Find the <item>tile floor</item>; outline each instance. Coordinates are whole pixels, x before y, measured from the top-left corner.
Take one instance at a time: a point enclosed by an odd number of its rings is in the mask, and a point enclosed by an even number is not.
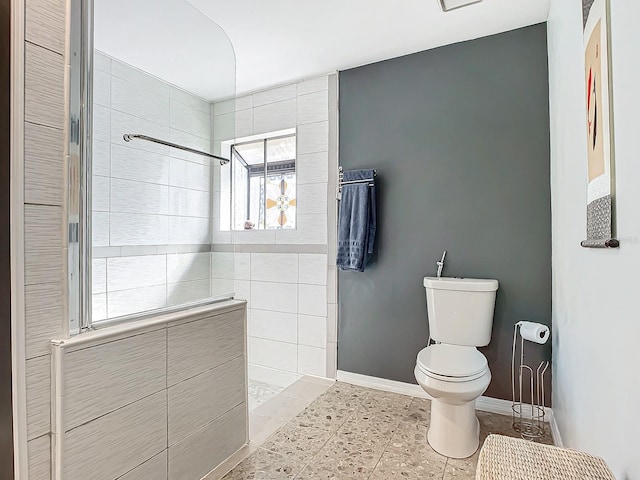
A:
[[[283,387],[277,386],[255,380],[249,380],[248,385],[248,402],[249,410],[251,411],[270,400],[281,392],[285,388]]]
[[[431,401],[340,383],[327,386],[305,377],[276,397],[257,408],[252,414],[252,444],[216,469],[217,477],[225,480],[310,479],[369,479],[373,480],[430,478],[439,479],[474,479],[478,453],[467,459],[450,459],[440,455],[431,449],[426,440]],[[509,417],[478,411],[481,428],[481,442],[490,433],[514,435]],[[267,434],[274,427],[270,424],[260,424],[260,418],[280,418],[280,422],[293,411],[300,412],[274,433]],[[306,407],[300,408],[304,400],[321,395]],[[237,465],[225,475],[222,471],[228,471],[231,465]],[[544,442],[553,443],[548,436]]]

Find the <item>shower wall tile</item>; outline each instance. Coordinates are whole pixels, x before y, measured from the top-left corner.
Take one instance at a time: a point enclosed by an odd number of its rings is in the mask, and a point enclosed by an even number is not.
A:
[[[25,118],[27,122],[40,124],[60,129],[64,128],[65,121],[64,104],[64,60],[62,55],[30,43],[25,43]]]
[[[170,185],[173,186],[198,190],[209,192],[211,187],[210,176],[210,169],[209,165],[203,165],[179,159],[172,158],[170,162]]]
[[[211,253],[189,253],[187,254],[173,254],[167,255],[167,282],[172,283],[189,282],[187,281],[209,279],[210,275],[210,263]]]
[[[245,444],[246,440],[246,432],[237,427],[246,423],[246,404],[243,403],[217,419],[203,427],[181,441],[169,447],[168,471],[170,480],[198,480],[202,478],[215,466],[219,464]]]
[[[235,110],[238,111],[254,108],[254,100],[253,95],[245,95],[247,96],[238,97],[231,101],[235,101]]]
[[[110,292],[108,294],[108,302],[107,307],[110,318],[157,309],[166,306],[166,284],[162,285]]]
[[[194,108],[177,101],[170,100],[170,128],[184,131],[196,136],[209,140],[211,139],[210,118],[210,112]]]
[[[27,436],[29,440],[33,439],[46,434],[50,431],[50,409],[51,391],[50,387],[51,381],[51,368],[50,355],[47,354],[43,356],[27,360],[26,365],[27,426],[28,431]]]
[[[250,280],[251,276],[251,253],[234,253],[234,277],[238,280]]]
[[[243,355],[245,339],[245,316],[244,309],[239,309],[217,316],[178,325],[169,325],[168,332],[168,355],[167,372],[168,386],[175,385],[198,374]]]
[[[328,76],[321,76],[318,77],[302,81],[297,84],[298,90],[297,89],[298,96],[302,96],[308,94],[325,90],[328,90]]]
[[[97,322],[108,318],[107,309],[107,296],[105,292],[101,294],[92,294],[92,320]]]
[[[26,6],[25,37],[27,41],[44,47],[60,54],[64,54],[65,38],[65,25],[66,3],[64,0],[26,0]]]
[[[111,110],[106,106],[95,104],[93,106],[93,116],[92,121],[94,142],[101,142],[110,143],[111,139]]]
[[[94,175],[105,176],[110,176],[111,164],[111,155],[112,153],[110,141],[98,140],[94,140],[93,144],[92,159],[92,172]]]
[[[236,111],[235,116],[235,138],[240,138],[253,135],[255,131],[254,122],[254,112],[251,108],[247,110],[242,110]]]
[[[235,133],[235,112],[226,113],[214,116],[213,124],[213,128],[214,140],[218,141],[223,140],[228,140],[236,138]],[[253,112],[251,109],[251,116]]]
[[[326,90],[298,96],[297,101],[297,124],[299,125],[325,121],[328,121],[329,114],[327,106],[328,106],[328,91]]]
[[[25,284],[28,285],[48,283],[60,283],[63,273],[61,267],[63,263],[63,238],[62,227],[63,223],[62,208],[57,206],[25,205],[24,211],[25,217]]]
[[[28,467],[28,478],[34,480],[49,480],[51,477],[51,443],[49,435],[45,435],[35,439],[28,441],[27,445]]]
[[[299,254],[299,282],[303,284],[326,285],[327,281],[327,255],[321,254]]]
[[[194,432],[244,402],[245,392],[245,380],[244,376],[245,364],[245,357],[241,356],[222,365],[213,368],[173,386],[168,389],[168,441],[170,446],[187,437],[190,433]]]
[[[326,286],[300,284],[299,283],[298,288],[299,313],[303,314],[326,317],[327,315],[327,309]]]
[[[262,134],[276,131],[291,128],[296,126],[296,98],[275,103],[271,103],[254,108],[253,112],[254,120],[253,130],[255,134]]]
[[[128,146],[112,145],[111,150],[111,177],[123,179],[164,185],[168,185],[169,181],[169,166],[170,160],[168,156],[149,152]]]
[[[234,279],[234,253],[230,252],[212,252],[211,255],[212,275],[214,278],[225,279]]]
[[[230,279],[218,279],[214,277],[211,280],[211,297],[229,298],[233,298],[234,288],[234,280]]]
[[[111,109],[126,113],[140,118],[163,125],[169,124],[170,116],[170,108],[167,95],[155,93],[152,89],[136,88],[136,85],[114,76],[111,81]]]
[[[153,457],[124,475],[117,480],[147,480],[151,479],[156,480],[167,480],[167,452],[166,450]]]
[[[159,215],[167,215],[169,212],[169,187],[167,186],[149,183],[118,179],[111,179],[111,195],[110,210],[114,213],[133,213]]]
[[[297,284],[251,281],[251,307],[257,309],[288,313],[297,313],[298,309],[298,305]]]
[[[253,108],[268,104],[284,101],[284,100],[295,99],[297,94],[297,88],[296,84],[291,84],[285,86],[274,88],[253,94]]]
[[[167,306],[176,305],[192,302],[209,297],[211,289],[211,279],[205,279],[203,280],[198,280],[167,284]]]
[[[327,183],[328,179],[328,152],[317,152],[309,154],[298,155],[296,161],[296,166],[297,182],[298,186],[306,184],[317,183]]]
[[[150,215],[123,213],[112,213],[110,216],[110,245],[115,246],[138,245],[150,245],[167,244],[169,239],[169,217],[161,215]]]
[[[170,98],[172,102],[178,102],[190,108],[211,115],[211,104],[207,101],[195,95],[189,93],[179,88],[171,86],[170,89]],[[206,121],[209,122],[210,118]]]
[[[111,74],[111,58],[105,54],[97,50],[94,50],[94,69],[99,71],[103,71]]]
[[[91,270],[92,278],[92,293],[104,293],[107,291],[106,284],[106,267],[107,259],[103,258],[95,258],[95,256],[92,260],[92,266]]]
[[[110,181],[108,177],[98,176],[94,175],[92,178],[91,191],[91,207],[94,212],[108,212],[110,207]]]
[[[251,313],[248,325],[248,336],[271,340],[281,341],[295,344],[298,340],[298,336],[297,315],[293,313],[286,313],[255,309],[251,309]]]
[[[298,359],[297,358],[297,348],[296,344],[253,337],[248,337],[248,359],[249,363],[279,370],[290,372],[297,372]]]
[[[326,317],[306,315],[301,314],[297,316],[298,326],[298,336],[297,343],[300,345],[312,346],[314,347],[325,348],[327,340],[327,322]]]
[[[91,420],[107,414],[162,390],[166,389],[166,327],[155,331],[114,341],[64,354],[64,429],[68,431]]]
[[[64,160],[64,142],[62,132],[54,128],[27,123],[25,123],[25,162],[24,166],[25,184],[25,202],[30,203],[54,205],[62,205],[63,199],[63,185],[65,173]]]
[[[169,214],[177,216],[189,216],[205,218],[209,219],[211,204],[210,192],[174,187],[170,187],[169,192]]]
[[[124,134],[142,134],[161,139],[169,138],[169,134],[170,130],[168,124],[162,125],[149,120],[126,113],[115,110],[111,110],[111,130],[110,135],[111,143],[117,145],[130,146],[142,150],[165,155],[169,154],[169,147],[146,141],[140,140],[133,140],[130,142],[125,142],[123,138]]]
[[[93,102],[96,104],[109,107],[111,104],[111,76],[108,72],[94,69],[93,80]]]
[[[170,141],[182,145],[207,153],[212,153],[211,145],[211,141],[209,138],[205,138],[177,129],[172,128],[170,131]],[[170,150],[170,156],[173,158],[178,158],[192,162],[208,166],[215,161],[205,156],[188,152],[180,149],[172,148]],[[207,123],[206,128],[210,130],[210,123]]]
[[[322,377],[326,376],[326,349],[302,345],[298,345],[298,373],[306,375],[322,376]]]
[[[298,254],[256,253],[251,253],[251,279],[254,281],[272,282],[289,283],[298,283]]]
[[[298,126],[297,149],[298,155],[328,151],[329,128],[327,120],[322,122],[314,123]]]
[[[234,287],[236,298],[247,298],[249,302],[248,325],[250,338],[254,339],[249,371],[258,379],[288,384],[299,376],[298,362],[302,362],[301,370],[324,376],[328,365],[326,344],[328,336],[336,329],[329,329],[327,284],[329,279],[329,256],[321,250],[308,250],[315,253],[287,253],[287,245],[328,246],[328,204],[330,199],[329,180],[335,183],[337,165],[330,168],[329,122],[334,93],[329,88],[329,76],[323,76],[233,100],[214,104],[214,143],[220,151],[223,146],[219,141],[295,127],[297,131],[297,228],[293,230],[220,231],[220,221],[217,216],[214,221],[213,241],[229,241],[242,247],[242,253],[235,254]],[[280,344],[301,345],[311,349],[292,350],[288,368],[270,362],[271,355],[262,356],[258,353]],[[229,193],[224,177],[218,174],[220,181],[214,184],[214,201],[221,205]],[[253,121],[253,129],[240,132],[240,114]],[[276,344],[260,344],[260,340]],[[335,302],[332,309],[335,314]]]
[[[63,326],[60,319],[64,317],[64,286],[61,278],[59,282],[35,285],[29,285],[25,287],[26,355],[27,359],[49,354],[50,350],[50,339],[63,336]]]
[[[210,222],[208,218],[185,217],[169,216],[169,244],[208,244],[210,236]]]
[[[296,194],[297,196],[297,211],[299,215],[316,214],[327,214],[327,183],[313,183],[309,184],[298,185]]]
[[[63,474],[64,480],[83,480],[89,478],[116,478],[128,472],[145,461],[166,449],[167,439],[166,392],[163,391],[131,404],[76,428],[66,433],[62,454],[65,459]]]
[[[92,212],[92,224],[91,228],[92,238],[92,247],[108,247],[110,244],[110,219],[109,213],[103,212]]]
[[[167,83],[138,69],[128,65],[116,59],[111,59],[111,72],[112,76],[126,81],[131,84],[130,90],[149,92],[170,99],[171,86]]]
[[[124,290],[157,285],[164,285],[166,282],[167,260],[166,255],[151,255],[147,256],[112,258],[107,259],[107,288],[109,292],[120,290]]]
[[[276,243],[281,244],[327,244],[327,214],[297,214],[297,230],[276,230]]]

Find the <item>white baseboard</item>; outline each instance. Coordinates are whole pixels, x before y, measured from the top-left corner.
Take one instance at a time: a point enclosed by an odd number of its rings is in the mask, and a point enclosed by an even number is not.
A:
[[[559,447],[564,448],[564,444],[562,440],[560,432],[555,415],[552,410],[549,420],[550,428],[552,437],[555,445]]]
[[[364,387],[386,391],[420,398],[433,399],[418,385],[412,384],[354,373],[338,370],[337,375],[337,380],[343,382]],[[512,413],[512,402],[508,400],[498,399],[490,397],[482,396],[476,400],[476,410],[510,416]],[[552,409],[547,407],[545,410],[545,414],[549,421],[554,443],[559,446],[563,446]]]

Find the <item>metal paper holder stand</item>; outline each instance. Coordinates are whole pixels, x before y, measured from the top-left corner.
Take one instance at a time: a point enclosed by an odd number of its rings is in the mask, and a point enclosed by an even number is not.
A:
[[[542,361],[537,368],[534,376],[533,368],[524,363],[524,339],[520,334],[520,345],[519,366],[516,365],[517,341],[520,326],[518,322],[514,328],[512,355],[512,425],[514,430],[520,434],[523,439],[533,441],[545,435],[545,399],[544,376],[549,366],[549,361]],[[523,402],[523,391],[526,375],[529,375],[529,386],[531,403]],[[518,372],[518,377],[516,385],[516,368]]]

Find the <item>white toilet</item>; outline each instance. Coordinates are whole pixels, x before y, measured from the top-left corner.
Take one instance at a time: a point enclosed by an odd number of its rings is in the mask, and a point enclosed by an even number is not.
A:
[[[431,416],[427,439],[433,449],[444,456],[455,458],[467,458],[477,450],[479,442],[479,424],[475,414],[475,400],[483,394],[489,386],[491,375],[486,358],[476,347],[489,345],[491,336],[496,292],[499,284],[497,280],[481,279],[424,277],[426,291],[430,338],[437,343],[429,346],[419,352],[414,373],[419,384],[433,399],[431,405]]]

